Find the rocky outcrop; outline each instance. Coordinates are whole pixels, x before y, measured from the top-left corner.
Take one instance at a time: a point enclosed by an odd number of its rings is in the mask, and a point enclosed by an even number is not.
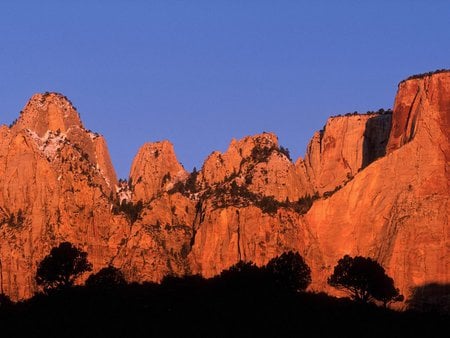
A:
[[[13,126],[11,131],[16,132],[26,129],[32,130],[38,137],[42,137],[49,131],[55,132],[58,131],[65,133],[70,129],[75,128],[84,129],[78,113],[68,99],[62,95],[57,93],[45,93],[43,94],[34,94],[27,104],[21,112],[19,118]]]
[[[204,163],[199,176],[199,182],[203,189],[220,185],[224,183],[233,181],[239,186],[245,186],[250,192],[263,196],[270,196],[279,201],[296,201],[312,191],[306,178],[302,176],[291,161],[288,150],[279,145],[277,136],[272,133],[264,133],[258,135],[246,137],[239,141],[233,140],[225,153],[215,152],[210,155]]]
[[[138,200],[147,201],[155,197],[160,193],[172,189],[175,183],[185,180],[188,174],[183,167],[177,160],[172,144],[168,141],[164,141],[153,143],[147,143],[141,147],[133,162],[131,169],[130,176],[133,188],[133,199]]]
[[[384,155],[387,141],[389,136],[391,121],[391,114],[376,114],[355,114],[333,117],[328,120],[323,130],[316,132],[308,145],[305,161],[296,163],[298,167],[304,166],[308,178],[313,186],[313,190],[321,195],[326,192],[331,192],[341,187],[354,177],[358,172],[376,159]]]
[[[122,234],[117,251],[111,262],[123,271],[129,281],[160,281],[165,275],[183,275],[192,273],[187,257],[190,251],[191,243],[194,233],[193,225],[196,218],[196,202],[178,193],[171,194],[163,193],[158,198],[145,205],[140,218],[132,226],[129,233]]]

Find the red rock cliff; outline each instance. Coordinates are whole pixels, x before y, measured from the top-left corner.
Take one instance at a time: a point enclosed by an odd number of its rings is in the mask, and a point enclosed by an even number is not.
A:
[[[101,137],[84,129],[77,113],[68,100],[58,94],[36,94],[26,106],[17,122],[10,129],[1,127],[0,150],[0,254],[1,265],[0,284],[2,292],[9,294],[13,299],[28,297],[36,291],[34,276],[37,264],[59,241],[68,240],[80,246],[89,252],[91,261],[97,266],[105,266],[109,252],[108,237],[114,223],[110,212],[111,202],[109,197],[112,192],[116,179],[105,143]]]
[[[449,283],[449,232],[448,219],[449,181],[450,72],[405,81],[400,84],[393,114],[354,115],[330,118],[323,131],[315,134],[308,147],[306,157],[293,164],[273,133],[265,133],[233,141],[225,153],[214,152],[208,158],[199,172],[188,174],[177,161],[172,145],[166,141],[143,145],[134,161],[130,172],[131,186],[124,183],[129,199],[121,206],[115,189],[116,178],[104,139],[84,129],[76,111],[65,98],[57,94],[35,95],[12,128],[0,126],[0,290],[15,299],[29,297],[37,290],[34,279],[37,264],[57,243],[68,240],[86,250],[96,270],[111,263],[122,269],[130,281],[161,280],[164,275],[198,273],[211,277],[240,260],[250,260],[260,265],[287,250],[297,250],[304,256],[313,273],[313,290],[329,290],[326,281],[338,259],[346,254],[369,256],[383,264],[405,296],[409,296],[414,289],[428,283]],[[320,194],[314,202],[307,195]]]
[[[307,180],[296,168],[288,156],[287,150],[281,147],[278,142],[278,138],[272,133],[264,133],[258,135],[246,137],[238,141],[233,139],[228,149],[224,154],[217,152],[212,153],[207,159],[203,165],[199,178],[200,183],[203,188],[212,187],[223,184],[227,181],[235,181],[238,186],[245,185],[251,192],[265,196],[271,196],[280,201],[286,200],[295,201],[311,192],[311,188]]]
[[[443,73],[409,80],[400,84],[393,115],[393,125],[388,144],[388,155],[376,161],[362,171],[344,187],[328,199],[317,201],[306,216],[305,221],[311,226],[320,246],[321,255],[324,259],[324,270],[314,266],[314,281],[318,289],[325,289],[325,279],[331,272],[338,259],[345,254],[369,256],[383,264],[405,296],[409,296],[414,289],[429,283],[450,283],[449,269],[450,257],[448,241],[450,229],[448,221],[449,209],[449,141],[450,73]]]
[[[321,194],[332,191],[337,187],[343,185],[375,159],[384,155],[385,148],[389,135],[391,120],[391,114],[368,114],[364,115],[352,115],[332,117],[327,122],[323,130],[315,133],[308,146],[305,160],[296,165],[304,164],[307,177],[313,186],[313,190]]]

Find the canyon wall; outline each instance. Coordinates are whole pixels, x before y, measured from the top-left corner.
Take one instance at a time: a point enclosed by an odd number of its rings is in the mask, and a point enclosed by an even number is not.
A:
[[[326,276],[330,274],[338,259],[346,254],[368,256],[374,258],[384,266],[405,295],[409,296],[414,289],[431,283],[450,284],[449,266],[450,262],[448,217],[449,213],[449,160],[450,72],[421,78],[411,79],[400,84],[394,107],[392,128],[387,146],[388,155],[376,161],[359,173],[343,188],[328,199],[316,201],[304,219],[312,228],[317,238],[325,265],[324,270],[314,272],[314,281],[319,289],[324,288]]]
[[[450,72],[406,80],[400,83],[392,113],[350,114],[330,118],[323,129],[315,134],[309,144],[305,156],[292,163],[288,151],[279,144],[275,134],[265,133],[232,141],[226,153],[213,152],[205,161],[199,172],[187,173],[177,159],[172,144],[166,141],[145,144],[134,158],[128,182],[117,182],[104,138],[84,128],[77,112],[66,98],[54,93],[33,95],[14,126],[0,126],[0,291],[15,299],[28,298],[39,289],[34,280],[37,265],[52,247],[63,241],[69,241],[87,251],[95,271],[111,264],[123,270],[129,281],[160,281],[164,276],[199,273],[207,277],[213,276],[241,260],[252,261],[259,265],[288,250],[299,251],[312,269],[313,279],[312,289],[335,292],[325,283],[338,259],[347,254],[373,257],[383,265],[407,298],[416,288],[431,283],[449,284],[449,236],[448,215],[449,181]]]

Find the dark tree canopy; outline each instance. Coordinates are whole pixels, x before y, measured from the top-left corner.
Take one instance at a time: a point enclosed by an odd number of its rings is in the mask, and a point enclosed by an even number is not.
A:
[[[226,270],[223,270],[220,275],[223,278],[234,278],[237,276],[244,278],[252,277],[261,273],[263,271],[252,262],[239,261],[239,262],[232,266]]]
[[[87,253],[80,250],[68,242],[63,242],[57,247],[52,248],[51,252],[41,261],[38,267],[36,277],[37,284],[43,286],[45,292],[66,288],[72,286],[77,277],[78,277],[85,272],[92,270],[92,266],[87,259]]]
[[[221,272],[219,279],[221,283],[225,283],[229,288],[234,290],[239,293],[246,293],[251,290],[253,291],[266,289],[271,287],[270,282],[267,277],[266,271],[262,268],[257,266],[252,262],[239,261],[239,262],[232,266],[228,269]]]
[[[374,298],[375,299],[382,302],[385,308],[390,302],[400,302],[404,300],[404,296],[399,293],[399,289],[394,287],[394,280],[390,277],[385,274],[381,279],[380,277],[377,287],[373,289],[372,293]]]
[[[222,271],[219,279],[228,283],[228,285],[236,285],[242,288],[249,288],[253,291],[259,289],[260,291],[265,290],[264,292],[278,290],[285,292],[297,292],[306,290],[311,282],[311,273],[310,269],[298,252],[289,251],[281,255],[270,260],[266,266],[258,267],[252,261],[248,262],[240,261],[226,270]]]
[[[267,265],[267,270],[273,277],[278,285],[291,291],[297,292],[306,290],[311,282],[311,270],[302,257],[298,252],[289,251],[284,253],[280,256],[271,259]]]
[[[393,279],[388,276],[382,266],[377,262],[369,258],[359,256],[353,257],[346,255],[340,259],[334,269],[334,273],[328,278],[328,284],[338,289],[346,291],[354,300],[366,303],[372,300],[382,301],[385,306],[390,302],[403,300],[403,296],[399,294],[399,290],[395,288]]]
[[[107,267],[103,268],[95,274],[90,275],[86,281],[86,286],[91,287],[104,287],[108,288],[126,285],[126,281],[124,276],[120,269],[116,268],[112,266]]]

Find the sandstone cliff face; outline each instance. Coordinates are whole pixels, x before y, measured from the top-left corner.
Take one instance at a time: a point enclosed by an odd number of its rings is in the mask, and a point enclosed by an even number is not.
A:
[[[227,182],[235,181],[238,186],[245,186],[251,192],[263,196],[272,196],[275,200],[282,201],[288,200],[295,201],[311,192],[309,184],[305,177],[301,175],[289,158],[287,150],[281,147],[278,142],[278,138],[272,133],[264,133],[258,135],[246,137],[239,141],[233,140],[228,149],[224,154],[217,152],[212,153],[205,162],[200,173],[199,179],[200,185],[204,188],[217,186]]]
[[[338,259],[345,254],[369,256],[380,262],[387,270],[407,298],[416,287],[431,283],[449,284],[450,280],[449,267],[450,259],[448,241],[450,228],[448,223],[449,207],[449,138],[450,73],[443,73],[419,79],[409,80],[400,84],[393,115],[393,126],[388,145],[389,155],[373,163],[361,172],[341,190],[328,199],[317,201],[306,215],[305,221],[311,226],[320,246],[321,254],[325,262],[325,271],[315,268],[313,279],[318,289],[326,288],[325,279],[331,272]]]
[[[35,279],[37,265],[52,247],[63,241],[69,241],[87,252],[95,271],[110,264],[121,268],[130,281],[157,281],[167,274],[185,274],[189,272],[186,260],[192,235],[191,230],[195,215],[195,202],[179,194],[168,195],[165,191],[187,175],[176,159],[171,144],[167,142],[144,145],[135,162],[134,169],[139,168],[140,176],[132,176],[137,183],[131,200],[120,207],[116,190],[118,185],[104,138],[84,128],[75,109],[65,97],[55,93],[36,94],[26,106],[17,122],[11,128],[0,126],[0,292],[6,293],[13,299],[20,299],[29,297],[38,290]],[[138,201],[145,202],[138,210]],[[159,160],[155,154],[155,150],[160,152]],[[162,182],[169,173],[172,177]],[[157,194],[160,198],[150,202]]]
[[[223,203],[217,203],[218,196],[209,196],[202,204],[202,221],[194,225],[194,240],[190,255],[192,270],[210,277],[240,260],[251,260],[260,265],[285,250],[296,249],[305,256],[313,271],[313,289],[335,292],[327,286],[326,281],[338,259],[347,254],[368,256],[377,260],[385,267],[405,296],[409,297],[415,288],[431,282],[449,283],[448,216],[448,102],[448,73],[414,80],[414,85],[406,83],[400,86],[393,117],[389,114],[354,115],[329,119],[324,132],[315,135],[309,146],[305,161],[297,160],[298,174],[306,192],[309,182],[315,192],[324,193],[342,185],[331,197],[318,199],[304,217],[280,205],[275,212],[265,212],[256,201],[226,199],[233,191],[219,190]],[[391,117],[394,125],[401,125],[401,121],[413,118],[403,116],[404,112],[398,108],[401,99],[408,108],[408,93],[401,90],[415,85],[414,95],[409,97],[410,101],[419,100],[416,110],[406,109],[411,116],[418,116],[413,137],[399,136],[411,141],[390,154],[384,158],[387,143],[394,144],[399,137],[394,127],[390,134]],[[209,158],[216,166],[205,164],[201,174],[223,172],[215,182],[220,182],[227,173],[236,172],[225,167],[220,155],[216,153]],[[247,188],[253,192],[258,191],[247,181]],[[234,155],[241,152],[234,141]],[[404,130],[409,135],[410,127]],[[245,187],[245,179],[240,181]]]
[[[281,147],[276,136],[270,132],[247,137],[240,140],[233,140],[225,153],[213,152],[205,162],[198,176],[199,190],[196,194],[198,215],[194,223],[189,259],[192,272],[211,277],[241,260],[254,262],[259,265],[264,265],[272,258],[286,251],[293,250],[298,251],[305,255],[316,245],[307,228],[299,226],[301,215],[295,210],[300,208],[296,201],[313,192],[305,172],[298,168],[291,162],[287,150]]]
[[[315,133],[308,146],[304,162],[297,163],[297,166],[304,165],[308,179],[312,183],[314,191],[320,194],[333,191],[336,187],[344,185],[363,168],[379,157],[383,156],[389,134],[391,122],[391,115],[368,114],[364,115],[353,115],[333,117],[328,120],[323,130]]]
[[[197,217],[197,202],[177,192],[173,193],[160,192],[158,197],[146,202],[138,220],[131,226],[129,234],[123,234],[118,250],[112,261],[115,266],[120,267],[130,281],[160,281],[166,275],[184,275],[192,273],[187,259],[194,234],[194,224]]]
[[[177,160],[172,144],[166,140],[161,142],[148,143],[141,147],[133,162],[131,169],[130,176],[133,186],[133,199],[138,200],[147,201],[155,197],[160,193],[172,189],[175,183],[185,180],[188,174],[183,167]]]
[[[414,79],[403,81],[399,84],[398,94],[395,101],[394,108],[396,115],[392,125],[392,130],[386,152],[390,153],[399,148],[413,139],[417,133],[420,121],[428,124],[427,120],[434,120],[438,130],[448,139],[448,131],[450,115],[450,89],[448,83],[449,72],[445,72],[418,79]],[[440,113],[435,116],[427,111],[432,110]],[[442,142],[444,147],[448,147],[448,143]],[[421,116],[421,114],[426,114],[426,116]]]
[[[15,299],[28,297],[36,291],[34,276],[37,264],[59,241],[68,240],[80,246],[89,252],[94,265],[105,265],[109,250],[107,239],[110,233],[110,225],[114,223],[111,219],[109,195],[113,192],[115,177],[105,143],[101,137],[84,129],[74,108],[65,98],[58,94],[35,95],[26,106],[17,122],[9,129],[2,126],[0,156],[0,250],[1,267],[0,282],[1,290]]]
[[[310,231],[308,226],[303,224],[300,214],[286,208],[281,208],[273,213],[266,213],[254,205],[239,207],[233,206],[222,208],[216,208],[208,202],[203,205],[201,221],[197,223],[192,250],[189,257],[192,268],[192,272],[201,274],[207,277],[211,277],[218,274],[223,270],[235,264],[241,260],[253,262],[260,266],[267,264],[269,260],[289,250],[298,251],[305,257],[310,257],[319,263],[321,259],[318,253],[316,240]]]
[[[100,171],[106,184],[105,189],[112,190],[117,181],[115,173],[104,138],[100,135],[87,130],[83,126],[78,113],[68,99],[60,94],[56,93],[47,93],[43,94],[37,94],[32,97],[21,113],[19,118],[16,123],[12,126],[11,131],[12,136],[22,133],[27,133],[34,141],[50,162],[58,157],[61,147],[69,144],[76,148],[84,157]]]
[[[0,290],[15,299],[30,297],[37,290],[34,280],[37,263],[60,241],[69,241],[87,251],[95,271],[110,264],[122,269],[129,281],[160,281],[165,275],[199,273],[209,278],[241,260],[252,261],[261,266],[286,250],[298,250],[305,258],[313,273],[313,289],[335,291],[327,287],[326,281],[338,259],[346,254],[369,256],[383,264],[405,296],[409,296],[414,288],[431,282],[449,283],[449,251],[448,242],[450,130],[450,72],[401,82],[392,114],[353,115],[330,118],[323,131],[316,133],[309,144],[305,159],[298,159],[294,165],[274,134],[266,133],[232,141],[226,153],[213,152],[208,158],[199,172],[188,174],[178,162],[171,144],[167,141],[145,144],[138,152],[130,171],[131,185],[121,182],[129,198],[120,206],[120,196],[116,192],[116,178],[104,139],[84,128],[75,109],[63,96],[55,94],[34,95],[13,127],[0,126]]]

